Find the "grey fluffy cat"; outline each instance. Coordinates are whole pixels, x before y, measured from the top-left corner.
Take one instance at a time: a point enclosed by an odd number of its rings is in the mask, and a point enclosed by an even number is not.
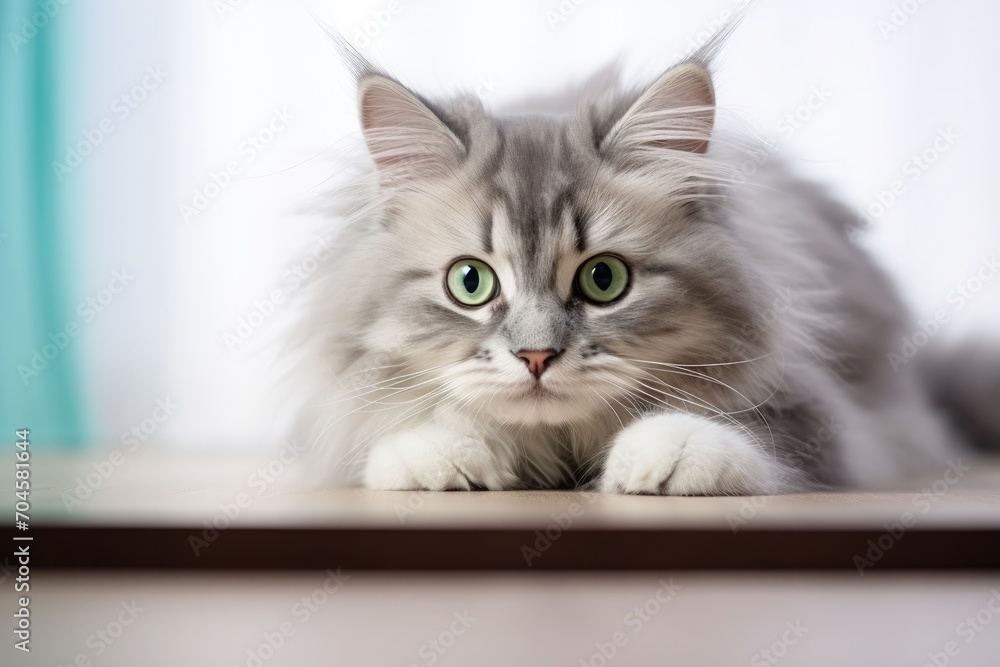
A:
[[[910,469],[945,464],[950,439],[914,363],[893,368],[886,355],[914,326],[886,278],[846,234],[857,217],[818,188],[795,178],[773,157],[748,177],[740,177],[740,142],[719,132],[707,49],[636,90],[611,90],[583,99],[575,113],[495,116],[474,96],[430,102],[355,55],[361,126],[373,169],[337,196],[344,222],[333,254],[314,283],[297,347],[315,377],[304,418],[315,454],[312,467],[329,480],[349,480],[374,489],[500,489],[582,486],[607,492],[688,495],[776,493],[837,485],[880,483]]]

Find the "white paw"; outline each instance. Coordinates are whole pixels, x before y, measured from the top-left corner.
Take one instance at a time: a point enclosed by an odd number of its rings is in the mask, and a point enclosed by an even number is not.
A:
[[[389,435],[374,444],[365,467],[363,481],[366,488],[389,490],[470,490],[474,487],[482,487],[491,490],[509,489],[515,486],[517,480],[514,474],[501,465],[485,443],[479,439],[459,435],[436,426],[426,426],[418,430]]]
[[[776,493],[785,487],[786,472],[748,434],[735,426],[725,425],[704,418],[682,413],[667,413],[639,420],[618,434],[613,443],[600,482],[601,490],[608,493],[679,495],[718,495]]]

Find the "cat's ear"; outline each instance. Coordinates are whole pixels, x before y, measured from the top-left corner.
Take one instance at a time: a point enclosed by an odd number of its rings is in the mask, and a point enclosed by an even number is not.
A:
[[[379,171],[394,179],[410,176],[444,175],[458,165],[465,150],[463,144],[434,111],[418,97],[396,81],[379,75],[363,77],[359,83],[359,107],[362,130],[370,153]]]
[[[715,95],[711,75],[703,65],[690,61],[668,70],[649,86],[611,128],[598,147],[603,154],[611,157],[634,158],[655,158],[662,149],[692,153],[703,153],[707,151],[715,117]]]

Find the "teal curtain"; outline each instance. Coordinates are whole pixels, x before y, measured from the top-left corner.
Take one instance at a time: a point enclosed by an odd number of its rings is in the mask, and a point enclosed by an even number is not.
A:
[[[70,181],[61,184],[51,163],[62,159],[67,144],[79,139],[83,120],[67,118],[77,84],[82,67],[74,45],[74,24],[83,9],[56,1],[3,0],[0,11],[3,40],[0,51],[0,277],[0,441],[12,441],[15,429],[30,428],[33,447],[75,447],[88,440],[82,390],[81,350],[86,333],[76,312],[76,304],[87,296],[78,278],[83,251],[80,219],[76,218],[80,200]]]

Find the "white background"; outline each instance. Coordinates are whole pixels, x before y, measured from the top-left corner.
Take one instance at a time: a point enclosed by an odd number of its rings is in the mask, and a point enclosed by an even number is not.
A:
[[[731,0],[705,2],[511,1],[500,3],[412,0],[350,2],[244,0],[227,12],[223,2],[164,3],[111,0],[66,7],[85,23],[85,54],[78,64],[83,97],[71,112],[84,132],[109,115],[112,101],[141,81],[146,66],[160,65],[168,76],[72,175],[88,195],[81,214],[88,240],[80,299],[105,285],[115,268],[127,268],[136,279],[82,335],[92,381],[88,394],[98,436],[109,445],[151,413],[157,398],[170,398],[181,407],[153,436],[158,443],[194,448],[266,446],[282,436],[273,412],[276,366],[268,341],[279,337],[281,309],[234,353],[222,339],[272,290],[322,227],[322,221],[300,212],[335,173],[337,152],[360,148],[351,81],[310,12],[338,27],[351,40],[368,27],[368,50],[404,81],[430,96],[493,82],[486,104],[498,110],[517,105],[526,97],[560,90],[617,59],[627,78],[641,82],[667,66],[714,23],[738,6]],[[1000,5],[983,0],[908,2],[853,0],[830,3],[761,0],[725,49],[717,80],[719,104],[771,140],[810,177],[826,182],[850,206],[863,210],[897,178],[907,187],[861,241],[895,277],[917,316],[948,306],[947,293],[973,276],[984,257],[1000,251],[996,183],[1000,136],[994,129],[1000,79]],[[999,279],[952,316],[940,337],[956,338],[999,330]],[[231,159],[241,163],[241,174],[188,224],[178,211]],[[276,107],[289,110],[296,120],[250,162],[239,151],[247,136],[263,130]],[[950,127],[960,137],[915,183],[903,172],[908,159],[932,145],[939,130]],[[914,13],[892,33],[879,28],[902,3]],[[790,137],[777,126],[782,117],[795,112],[811,116]],[[814,112],[802,109],[816,86],[833,94]]]

